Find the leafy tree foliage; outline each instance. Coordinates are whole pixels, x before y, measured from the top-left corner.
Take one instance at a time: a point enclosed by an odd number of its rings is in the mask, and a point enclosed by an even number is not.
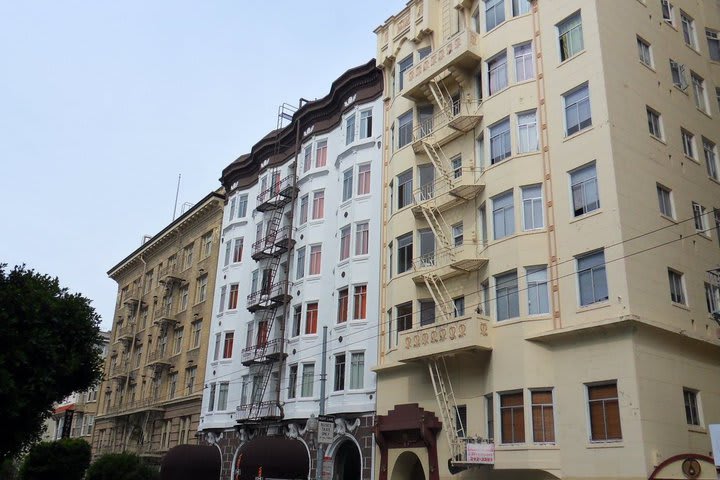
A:
[[[3,413],[3,433],[0,437],[0,460],[13,456],[36,441],[42,432],[44,420],[49,416],[53,403],[60,401],[73,392],[85,390],[100,381],[102,373],[102,361],[99,354],[102,343],[99,328],[100,319],[88,299],[79,294],[72,294],[60,286],[58,279],[37,273],[21,265],[6,273],[6,264],[0,264],[0,409]]]
[[[159,473],[151,467],[144,463],[138,455],[130,453],[120,453],[118,454],[106,454],[97,459],[89,468],[86,475],[85,480],[159,480]]]
[[[91,455],[91,445],[84,440],[80,439],[63,439],[55,442],[42,442],[33,446],[25,458],[20,471],[19,480],[82,480],[84,474],[90,465]]]

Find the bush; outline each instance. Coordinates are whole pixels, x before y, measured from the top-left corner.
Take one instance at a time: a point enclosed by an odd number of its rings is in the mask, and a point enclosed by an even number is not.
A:
[[[6,458],[0,465],[0,480],[17,480],[17,466],[15,460],[11,458]]]
[[[55,442],[44,442],[34,445],[30,450],[25,458],[19,473],[19,480],[82,480],[84,474],[90,464],[91,456],[91,446],[83,439],[63,439]]]
[[[89,468],[86,475],[85,480],[157,480],[159,477],[159,473],[151,467],[144,463],[138,455],[129,453],[120,453],[118,454],[106,454],[97,459]]]

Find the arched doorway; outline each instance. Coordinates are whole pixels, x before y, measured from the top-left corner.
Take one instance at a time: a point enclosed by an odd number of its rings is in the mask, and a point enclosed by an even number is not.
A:
[[[344,440],[335,451],[333,467],[333,480],[361,480],[361,458],[360,453],[356,445],[351,440]]]
[[[392,473],[391,480],[422,480],[426,479],[425,473],[420,460],[415,453],[406,451],[401,454],[396,461]]]

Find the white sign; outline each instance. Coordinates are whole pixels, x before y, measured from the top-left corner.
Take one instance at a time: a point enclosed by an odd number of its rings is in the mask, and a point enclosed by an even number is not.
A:
[[[334,423],[330,422],[320,421],[318,429],[318,442],[321,443],[328,444],[332,443],[334,435]]]
[[[467,463],[488,464],[494,464],[495,458],[494,443],[467,443]]]
[[[709,431],[711,440],[714,463],[716,467],[720,467],[720,424],[709,424]]]

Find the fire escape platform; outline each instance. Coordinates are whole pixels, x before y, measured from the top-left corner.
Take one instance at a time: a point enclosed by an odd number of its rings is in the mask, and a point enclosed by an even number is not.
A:
[[[425,284],[425,276],[429,274],[436,275],[439,280],[447,280],[456,276],[479,270],[485,266],[488,262],[488,258],[480,254],[477,245],[468,244],[463,246],[441,251],[437,251],[430,255],[425,255],[414,260],[413,265],[414,275],[411,277],[416,284]]]
[[[287,353],[284,352],[284,347],[286,340],[280,338],[261,344],[253,345],[242,350],[241,357],[241,363],[245,366],[268,363],[282,359],[287,358]]]
[[[442,213],[476,198],[485,188],[484,182],[476,181],[473,172],[464,172],[461,177],[453,180],[453,184],[449,186],[441,182],[437,182],[432,197],[415,204],[411,209],[416,218],[425,219],[423,209],[433,209]]]
[[[449,322],[438,322],[425,326],[420,326],[399,333],[399,342],[398,349],[394,356],[397,361],[403,363],[414,362],[436,357],[463,353],[486,352],[492,351],[492,337],[489,319],[473,313],[472,315],[459,318]]]

